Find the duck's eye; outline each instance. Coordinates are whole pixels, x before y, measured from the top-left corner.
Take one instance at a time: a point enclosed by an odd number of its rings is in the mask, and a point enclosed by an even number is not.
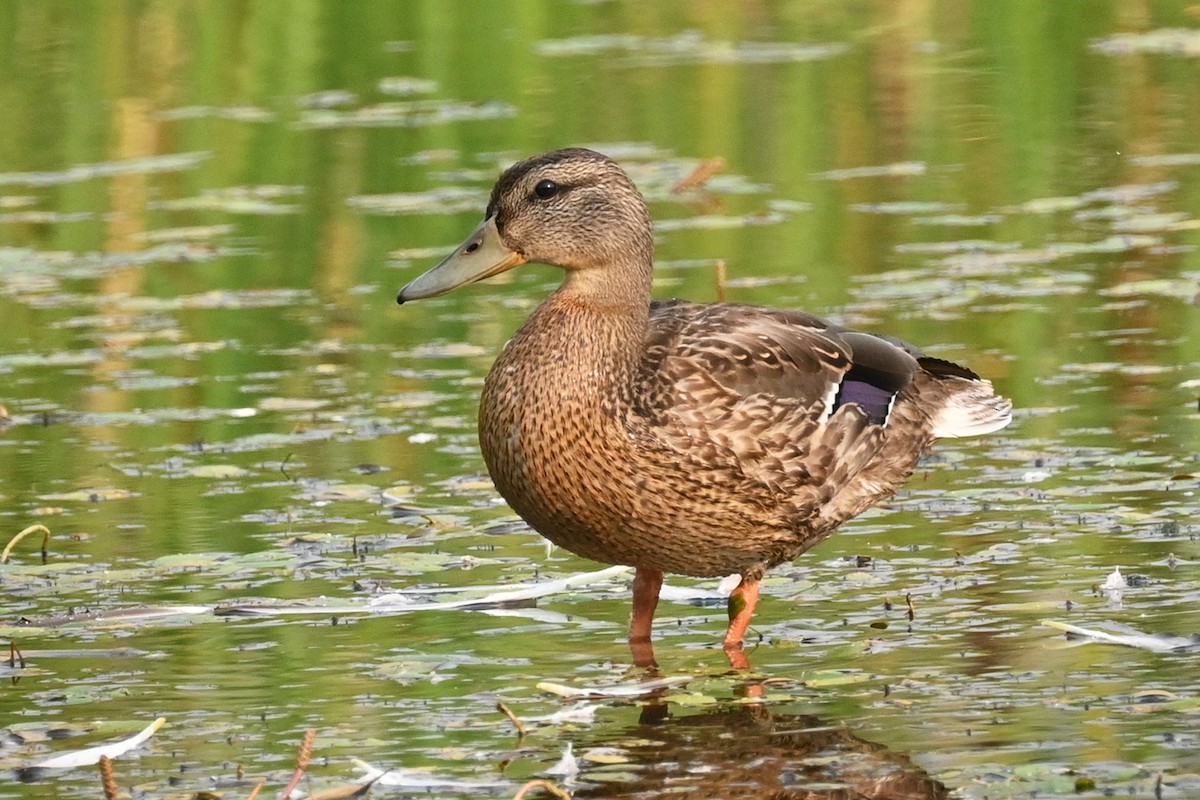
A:
[[[559,185],[555,182],[548,179],[544,179],[536,184],[534,191],[537,197],[544,199],[548,199],[554,196],[559,191]]]

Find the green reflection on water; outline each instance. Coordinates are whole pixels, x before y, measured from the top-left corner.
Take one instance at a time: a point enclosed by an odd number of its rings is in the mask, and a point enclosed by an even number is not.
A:
[[[304,3],[87,5],[0,4],[0,313],[0,398],[11,419],[0,438],[0,515],[12,532],[41,520],[56,532],[49,577],[1,571],[6,619],[59,615],[69,608],[270,598],[358,597],[378,583],[466,586],[590,569],[562,552],[548,557],[475,477],[484,469],[474,445],[474,398],[493,356],[557,277],[543,266],[403,311],[392,306],[395,289],[475,224],[497,170],[521,155],[565,144],[599,145],[627,163],[660,220],[658,296],[715,299],[714,263],[727,262],[731,299],[813,310],[919,342],[991,376],[1021,411],[1016,427],[986,442],[948,443],[906,494],[771,578],[758,625],[768,641],[753,657],[763,675],[797,680],[808,671],[852,668],[875,676],[864,685],[818,690],[789,685],[779,703],[886,744],[969,795],[990,770],[1119,762],[1179,776],[1197,772],[1194,711],[1149,710],[1137,693],[1151,687],[1196,700],[1195,660],[1091,646],[1063,650],[1040,618],[1122,622],[1147,631],[1194,632],[1197,472],[1198,86],[1195,57],[1164,51],[1153,32],[1200,25],[1188,3],[794,3],[768,7],[619,3]],[[160,785],[184,763],[206,779],[239,760],[255,775],[281,772],[305,726],[320,730],[332,780],[348,775],[344,757],[436,770],[448,779],[514,781],[553,763],[573,729],[544,732],[504,778],[493,767],[513,746],[491,703],[500,695],[535,716],[558,708],[533,686],[541,679],[600,681],[623,671],[627,592],[619,586],[542,602],[569,621],[492,618],[460,611],[362,620],[346,626],[228,621],[58,635],[56,646],[130,645],[155,656],[144,661],[45,659],[0,699],[4,720],[169,717],[154,754],[120,768],[127,781]],[[668,604],[658,652],[668,671],[719,676],[720,609]],[[582,743],[623,742],[638,713],[617,705],[579,735]],[[1091,591],[1118,564],[1150,579],[1117,605]],[[711,156],[728,164],[704,191],[674,196],[669,187]],[[377,497],[330,499],[334,482],[394,488],[406,512]],[[94,796],[92,776],[70,775],[53,785],[65,796]],[[100,502],[52,498],[109,488],[132,496]],[[913,628],[883,602],[917,599]],[[46,796],[38,785],[0,788],[0,796]],[[191,569],[162,566],[174,554],[203,555]],[[204,477],[198,468],[244,468],[238,477]],[[62,699],[79,686],[98,687],[78,703]],[[846,566],[858,554],[876,559],[867,570]]]

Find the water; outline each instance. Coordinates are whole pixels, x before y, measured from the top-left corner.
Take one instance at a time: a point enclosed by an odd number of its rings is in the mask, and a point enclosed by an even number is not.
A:
[[[1196,634],[1200,263],[1197,14],[1187,3],[792,4],[781,8],[516,2],[477,7],[453,2],[98,8],[11,3],[0,10],[6,122],[0,134],[0,405],[0,539],[38,522],[53,531],[46,565],[28,537],[0,569],[4,634],[27,655],[0,696],[0,797],[96,797],[95,768],[39,776],[17,770],[50,755],[128,736],[160,715],[168,722],[143,749],[115,761],[119,784],[140,796],[283,789],[305,729],[317,730],[310,790],[341,784],[360,774],[351,759],[403,770],[409,788],[376,788],[379,796],[510,796],[573,746],[580,795],[652,797],[668,789],[731,796],[893,777],[922,796],[1074,796],[1116,791],[1177,796],[1199,793],[1197,653],[1069,642],[1043,620],[1150,634]],[[645,698],[599,697],[591,721],[541,721],[520,741],[495,702],[530,720],[581,706],[539,685],[599,688],[639,681],[624,643],[629,579],[617,576],[507,609],[226,617],[199,613],[46,627],[62,614],[180,605],[361,604],[385,589],[491,587],[583,574],[601,566],[544,547],[494,496],[475,443],[475,398],[494,355],[558,277],[536,265],[436,300],[395,308],[394,292],[474,227],[498,170],[525,154],[565,145],[591,145],[618,157],[647,195],[658,225],[657,297],[717,298],[716,262],[726,262],[728,299],[811,310],[855,326],[894,333],[987,375],[1018,407],[1015,425],[988,439],[943,442],[903,494],[765,581],[750,674],[730,674],[719,646],[725,610],[712,602],[663,602],[656,631],[660,675],[680,681]],[[706,159],[726,162],[699,190],[670,191]],[[1097,589],[1117,566],[1135,579],[1119,598]]]

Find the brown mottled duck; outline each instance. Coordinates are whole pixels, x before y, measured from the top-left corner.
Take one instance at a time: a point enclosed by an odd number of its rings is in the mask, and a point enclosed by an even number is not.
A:
[[[496,488],[518,514],[545,538],[584,558],[635,567],[630,641],[636,661],[652,664],[651,627],[664,573],[742,577],[729,599],[729,624],[723,645],[735,668],[749,665],[742,648],[765,570],[794,558],[828,537],[841,523],[893,494],[912,474],[920,457],[936,438],[987,434],[1010,423],[1012,403],[994,393],[990,383],[964,367],[931,357],[897,339],[848,329],[808,314],[746,305],[651,301],[653,234],[646,203],[631,180],[613,160],[592,150],[564,149],[528,158],[504,171],[493,190],[483,221],[448,258],[401,289],[397,302],[432,297],[530,262],[560,267],[566,279],[511,338],[484,381],[479,416],[481,450]]]

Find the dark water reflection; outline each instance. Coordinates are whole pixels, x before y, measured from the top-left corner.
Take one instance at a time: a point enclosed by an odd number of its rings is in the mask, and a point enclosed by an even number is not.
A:
[[[936,800],[949,796],[947,788],[913,763],[905,753],[859,738],[842,725],[808,715],[784,713],[755,703],[694,713],[671,714],[665,705],[644,708],[640,725],[617,735],[635,741],[620,751],[631,760],[610,770],[617,774],[607,778],[603,768],[588,771],[586,779],[602,783],[579,790],[575,797],[616,798],[655,798],[665,796],[687,798],[741,797],[768,800]]]

